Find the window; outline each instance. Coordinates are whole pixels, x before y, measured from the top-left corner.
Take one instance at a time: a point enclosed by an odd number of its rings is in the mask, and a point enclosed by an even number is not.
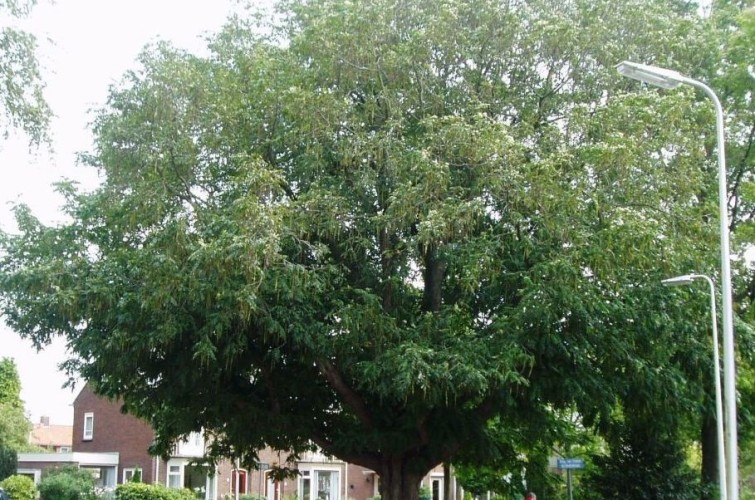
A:
[[[438,478],[432,478],[431,482],[432,500],[441,500],[443,493],[442,483],[442,479]]]
[[[181,465],[170,465],[168,472],[168,488],[182,488],[183,486]]]
[[[339,500],[339,472],[335,470],[320,470],[308,471],[300,471],[299,500]]]
[[[72,450],[72,448],[68,446],[61,446],[58,451],[60,453],[70,453]]]
[[[207,466],[193,464],[191,460],[187,458],[174,458],[169,460],[167,467],[167,484],[168,488],[186,488],[192,490],[199,499],[211,500],[217,498],[217,481],[216,483],[217,470]]]
[[[114,488],[116,484],[116,466],[81,466],[80,469],[89,472],[93,478],[95,487],[104,488]]]
[[[319,500],[338,500],[338,493],[339,489],[338,484],[338,472],[334,471],[316,471],[317,496],[315,497]]]
[[[125,468],[123,471],[123,483],[125,483],[129,482],[133,479],[135,474],[139,471],[139,476],[141,479],[141,468],[137,467],[133,467],[135,468]]]
[[[84,421],[83,440],[93,440],[93,435],[94,415],[92,412],[84,413]]]
[[[16,474],[28,477],[33,480],[35,484],[39,483],[41,479],[41,469],[31,469],[19,468]]]
[[[311,500],[311,486],[310,471],[301,471],[300,488],[300,494],[299,496],[301,500]]]

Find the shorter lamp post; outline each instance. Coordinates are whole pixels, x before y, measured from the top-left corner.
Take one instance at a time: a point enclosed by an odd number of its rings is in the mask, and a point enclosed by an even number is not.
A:
[[[689,285],[695,280],[703,280],[707,281],[710,291],[710,302],[713,342],[714,371],[715,385],[715,395],[717,430],[718,463],[720,499],[727,500],[724,436],[721,383],[720,368],[719,345],[716,312],[715,286],[712,279],[706,275],[690,274],[675,277],[663,280],[662,283],[667,286],[678,286]]]

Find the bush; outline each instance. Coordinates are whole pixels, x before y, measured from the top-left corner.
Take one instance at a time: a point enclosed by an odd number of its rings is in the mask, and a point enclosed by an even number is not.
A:
[[[130,482],[139,483],[143,482],[142,481],[142,472],[141,468],[136,468],[130,480]]]
[[[196,500],[196,496],[190,489],[170,489],[161,485],[148,484],[131,482],[117,486],[115,496],[116,500]]]
[[[12,500],[35,500],[36,496],[36,487],[33,480],[27,476],[13,475],[0,482],[0,488],[3,488]]]
[[[91,474],[74,466],[67,466],[59,468],[48,470],[40,482],[39,487],[40,496],[41,500],[92,500],[96,498],[94,491],[94,480]]]
[[[17,453],[12,449],[0,445],[0,481],[1,481],[15,474],[17,469]]]

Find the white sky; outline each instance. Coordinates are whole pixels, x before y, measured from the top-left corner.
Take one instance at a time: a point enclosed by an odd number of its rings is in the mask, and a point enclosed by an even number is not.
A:
[[[200,35],[218,30],[232,11],[240,7],[232,0],[55,0],[54,4],[41,0],[24,25],[38,37],[40,45],[38,54],[47,86],[46,97],[56,116],[52,124],[53,153],[45,151],[29,154],[24,137],[14,137],[0,144],[0,228],[11,231],[14,227],[10,209],[11,202],[24,201],[44,222],[52,223],[62,219],[57,210],[61,202],[50,187],[52,183],[63,178],[79,180],[84,186],[95,186],[97,181],[95,172],[75,165],[75,153],[90,149],[91,139],[87,126],[91,118],[89,110],[104,103],[109,85],[118,82],[125,71],[135,67],[135,58],[146,43],[159,39],[169,40],[178,46],[199,52],[205,45]],[[65,344],[60,339],[38,354],[28,340],[24,340],[0,322],[0,357],[15,358],[22,384],[22,398],[33,423],[44,415],[51,416],[51,423],[72,424],[72,402],[82,384],[77,385],[76,392],[61,389],[66,377],[56,367],[65,357]]]

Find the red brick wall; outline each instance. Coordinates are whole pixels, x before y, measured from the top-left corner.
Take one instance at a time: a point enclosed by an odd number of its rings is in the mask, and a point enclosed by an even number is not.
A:
[[[370,498],[374,496],[374,482],[377,476],[370,470],[358,465],[349,464],[348,469],[347,485],[348,491],[347,498],[358,500],[362,500]]]
[[[74,402],[73,452],[119,452],[119,466],[117,482],[122,483],[124,468],[142,467],[142,481],[146,483],[153,483],[154,459],[148,454],[148,449],[154,438],[154,433],[149,425],[133,416],[122,414],[120,410],[121,406],[120,402],[111,401],[95,395],[87,384],[78,395]],[[83,440],[84,424],[84,415],[90,412],[94,414],[93,436],[92,440]]]

